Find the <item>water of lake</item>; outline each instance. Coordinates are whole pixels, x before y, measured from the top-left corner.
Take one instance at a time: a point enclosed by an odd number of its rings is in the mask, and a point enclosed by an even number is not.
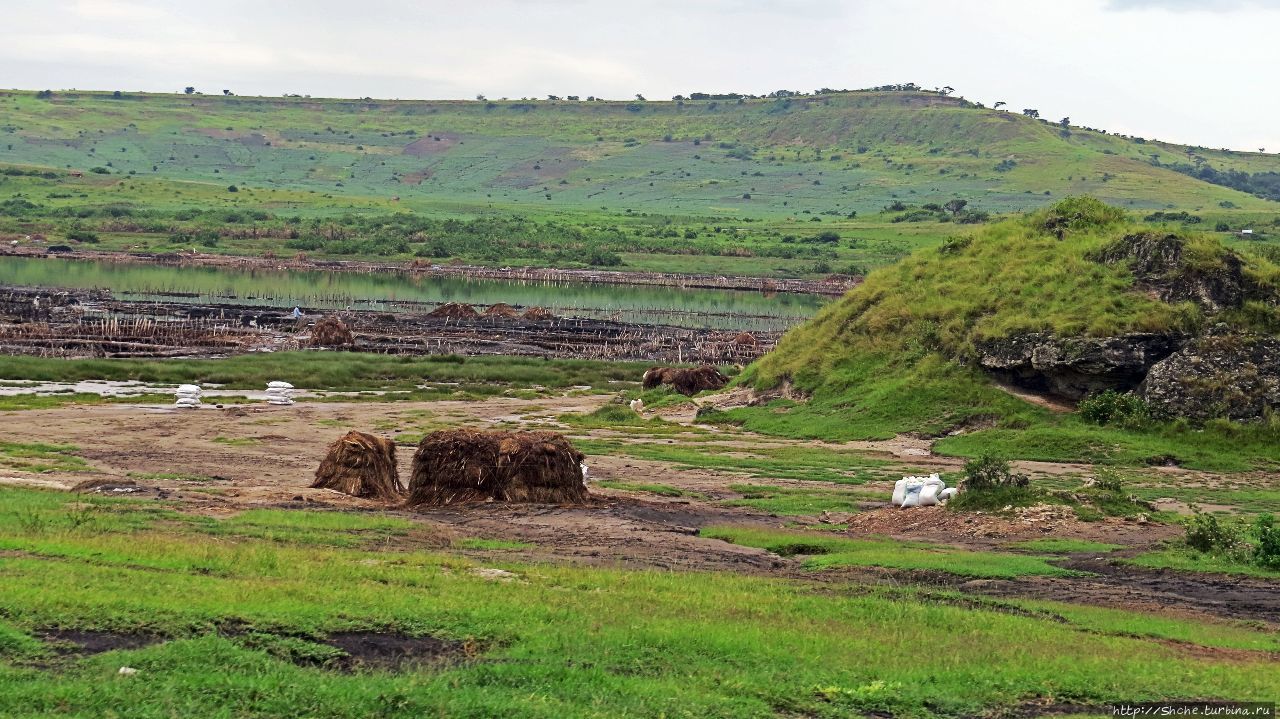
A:
[[[48,258],[0,257],[0,285],[110,290],[119,300],[233,304],[261,306],[395,311],[417,307],[421,303],[459,302],[483,306],[503,302],[519,307],[542,306],[561,316],[611,319],[644,324],[663,324],[718,329],[783,330],[814,314],[829,298],[810,295],[781,293],[770,295],[748,291],[569,283],[538,283],[390,272],[376,273],[187,267]]]

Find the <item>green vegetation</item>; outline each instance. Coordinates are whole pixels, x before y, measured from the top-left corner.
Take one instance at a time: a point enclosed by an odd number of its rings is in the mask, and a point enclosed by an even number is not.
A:
[[[960,484],[960,493],[946,504],[948,509],[954,511],[977,511],[1001,513],[1013,508],[1027,507],[1042,504],[1056,504],[1070,506],[1080,520],[1096,521],[1108,516],[1119,517],[1153,516],[1153,507],[1130,492],[1119,474],[1107,468],[1099,468],[1092,480],[1070,489],[1046,487],[1043,482],[1033,485],[1029,476],[1012,472],[1007,461],[994,455],[986,454],[965,463],[965,479]]]
[[[652,494],[669,497],[701,497],[702,495],[665,484],[612,481],[607,480],[594,483],[599,487]]]
[[[869,459],[861,452],[820,447],[759,445],[748,448],[719,445],[710,439],[686,447],[681,444],[673,444],[663,441],[636,442],[607,439],[575,439],[575,446],[587,454],[608,454],[675,463],[678,469],[698,468],[741,473],[763,479],[786,479],[831,482],[841,484],[860,484],[880,477],[880,469],[889,463],[882,460]]]
[[[110,397],[92,393],[65,392],[67,393],[0,395],[0,412],[40,409],[50,409],[68,405],[122,403],[169,403],[174,399],[173,395],[150,393],[120,397]]]
[[[1275,516],[1269,513],[1258,514],[1249,524],[1233,518],[1224,518],[1197,510],[1192,516],[1184,520],[1186,532],[1181,545],[1139,556],[1134,562],[1144,565],[1267,576],[1280,576],[1280,527],[1276,527]]]
[[[559,391],[575,386],[616,389],[616,382],[637,382],[645,365],[635,363],[507,357],[485,357],[465,358],[454,355],[404,356],[356,353],[284,352],[204,360],[142,360],[120,359],[70,360],[29,357],[0,356],[0,376],[10,379],[67,382],[86,380],[133,380],[157,384],[199,383],[220,385],[234,389],[260,389],[269,381],[287,377],[300,387],[339,391],[394,390],[374,397],[380,399],[449,399],[448,394],[459,390],[499,394],[511,387],[524,388],[536,385]],[[420,389],[421,384],[461,383],[462,387],[450,386],[445,392]]]
[[[1008,546],[1014,548],[1053,554],[1086,553],[1103,553],[1122,548],[1122,545],[1111,544],[1087,540],[1060,538],[1041,538],[1016,542]]]
[[[913,249],[937,245],[992,212],[1028,211],[1057,196],[1084,192],[1144,212],[1180,207],[1209,223],[1240,226],[1270,222],[1271,179],[1278,168],[1274,156],[1188,148],[1076,128],[1066,136],[1054,125],[914,88],[779,98],[704,99],[673,102],[530,101],[388,101],[65,92],[0,94],[0,197],[0,231],[107,250],[167,252],[192,249],[213,253],[377,257],[515,265],[602,266],[633,270],[686,272],[693,253],[702,272],[817,277],[889,264]],[[1191,157],[1196,156],[1195,172],[1157,159]]]
[[[916,570],[935,570],[963,576],[1008,578],[1027,575],[1068,575],[1072,572],[1047,563],[1046,558],[1018,554],[972,551],[918,542],[904,542],[875,539],[850,539],[821,533],[769,530],[728,526],[705,528],[699,535],[737,544],[762,548],[782,556],[806,556],[803,564],[806,569],[818,570],[842,567],[875,567]]]
[[[70,445],[35,443],[19,443],[0,440],[0,469],[32,473],[69,472],[86,470],[88,466],[86,462],[73,454],[78,449]]]
[[[839,487],[823,488],[816,486],[799,488],[749,484],[735,484],[729,488],[742,495],[741,499],[728,500],[723,503],[729,506],[744,506],[783,516],[817,515],[826,512],[839,512],[850,513],[859,511],[859,503],[883,498],[880,493],[847,489]]]
[[[1269,578],[1280,578],[1280,570],[1271,569],[1257,565],[1247,558],[1239,559],[1229,555],[1205,553],[1181,547],[1173,547],[1142,554],[1127,561],[1138,566],[1160,569],[1170,569],[1185,571],[1231,574]]]
[[[415,526],[411,521],[393,517],[335,512],[255,509],[246,511],[229,518],[196,523],[197,530],[216,535],[254,538],[296,544],[318,544],[343,547],[365,546],[375,541],[408,534]]]
[[[936,435],[973,424],[995,426],[940,440],[937,451],[966,456],[992,451],[1013,458],[1134,464],[1174,460],[1188,466],[1236,470],[1280,461],[1274,427],[1265,423],[1246,426],[1212,422],[1203,429],[1182,424],[1139,422],[1131,410],[1103,397],[1086,406],[1089,416],[1055,414],[1003,392],[976,365],[977,347],[990,340],[1034,331],[1070,336],[1108,336],[1130,332],[1173,332],[1199,329],[1207,320],[1192,302],[1164,303],[1140,291],[1127,267],[1092,259],[1129,231],[1121,211],[1088,198],[1071,198],[1021,219],[998,223],[973,236],[918,252],[897,265],[877,271],[842,300],[827,306],[812,320],[786,334],[776,350],[745,369],[738,382],[764,391],[787,384],[810,397],[805,401],[776,400],[765,406],[731,410],[728,415],[747,429],[786,436],[835,440],[886,439],[905,431]],[[1227,251],[1212,237],[1195,234],[1183,237],[1188,273],[1223,264]],[[1214,319],[1265,332],[1280,325],[1280,309],[1251,301],[1244,310]],[[1280,268],[1261,258],[1245,259],[1246,280],[1259,288],[1280,287]]]
[[[323,520],[301,520],[309,533],[335,535],[336,541],[293,543],[244,536],[211,544],[197,522],[124,500],[96,501],[97,519],[74,522],[82,500],[62,494],[0,488],[4,591],[0,597],[0,713],[16,716],[52,713],[149,717],[234,715],[361,717],[417,717],[434,714],[527,717],[667,716],[770,717],[782,712],[830,717],[884,710],[898,716],[967,715],[1039,701],[1067,701],[1098,707],[1122,698],[1147,700],[1186,697],[1264,699],[1280,691],[1267,659],[1211,662],[1142,638],[1166,636],[1213,646],[1271,649],[1275,638],[1232,625],[1169,620],[1119,611],[1044,607],[1022,612],[891,588],[846,593],[838,587],[744,576],[504,563],[521,581],[496,582],[474,574],[475,561],[434,552],[364,551],[338,542],[352,530],[343,514],[321,513]],[[339,654],[321,641],[331,633],[350,629],[441,637],[475,649],[448,663],[397,672],[339,673],[307,662]],[[38,637],[49,627],[150,633],[162,641],[150,647],[56,660]],[[38,513],[44,522],[33,530],[18,513]],[[136,677],[117,676],[120,665],[139,669]]]
[[[213,442],[229,446],[236,447],[253,446],[259,443],[259,439],[248,437],[231,437],[219,436],[212,439]]]

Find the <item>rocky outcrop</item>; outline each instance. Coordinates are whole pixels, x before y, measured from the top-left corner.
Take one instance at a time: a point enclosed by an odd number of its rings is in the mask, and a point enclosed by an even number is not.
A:
[[[1203,420],[1222,417],[1237,420],[1253,420],[1263,417],[1269,408],[1280,408],[1280,340],[1275,337],[1232,333],[1222,327],[1188,344],[1182,349],[1152,366],[1137,392],[1157,414]]]
[[[1126,236],[1091,256],[1093,260],[1109,264],[1125,263],[1133,274],[1139,288],[1154,293],[1160,300],[1171,303],[1191,301],[1210,314],[1241,306],[1251,293],[1252,288],[1243,270],[1243,260],[1233,252],[1224,251],[1215,257],[1190,257],[1186,238],[1171,234],[1144,232]]]
[[[1046,333],[1029,333],[1012,337],[981,341],[975,347],[979,366],[1009,383],[1035,391],[1044,392],[1074,400],[1109,389],[1127,391],[1137,387],[1143,380],[1152,366],[1179,350],[1186,341],[1186,337],[1162,334],[1137,333],[1105,338],[1059,337]]]
[[[1173,333],[1137,333],[1101,338],[1055,336],[1047,333],[1031,333],[976,343],[977,364],[997,378],[1027,389],[1075,400],[1106,390],[1135,391],[1160,415],[1201,420],[1217,417],[1244,420],[1260,418],[1266,408],[1280,405],[1280,338],[1235,333],[1223,323],[1207,334],[1195,337]],[[1274,288],[1260,286],[1237,253],[1173,234],[1142,231],[1125,236],[1089,256],[1095,262],[1125,265],[1133,275],[1136,287],[1167,303],[1192,302],[1208,317],[1241,308],[1251,301],[1274,307],[1278,301]]]

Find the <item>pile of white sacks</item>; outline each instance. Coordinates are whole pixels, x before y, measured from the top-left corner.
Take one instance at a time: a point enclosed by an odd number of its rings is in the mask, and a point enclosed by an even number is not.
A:
[[[201,389],[198,385],[188,384],[182,384],[177,387],[176,394],[175,408],[190,408],[192,409],[201,407]]]
[[[281,381],[273,381],[268,383],[266,392],[267,396],[267,403],[275,405],[290,405],[294,404],[293,393],[295,388],[290,383]]]
[[[892,498],[892,504],[904,508],[939,505],[953,498],[959,491],[955,488],[947,488],[944,481],[936,473],[925,477],[908,476],[903,478],[895,483]]]

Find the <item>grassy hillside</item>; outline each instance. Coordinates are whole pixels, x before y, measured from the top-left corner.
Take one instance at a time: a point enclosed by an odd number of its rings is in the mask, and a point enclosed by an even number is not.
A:
[[[1172,435],[1137,434],[1082,424],[1072,415],[1062,418],[1000,390],[974,363],[974,342],[1029,332],[1050,332],[1068,336],[1110,336],[1131,332],[1193,332],[1207,323],[1201,309],[1191,302],[1165,303],[1136,287],[1134,278],[1124,263],[1104,263],[1090,258],[1126,234],[1145,229],[1131,225],[1122,211],[1089,198],[1070,198],[1026,217],[1005,221],[870,274],[865,283],[784,337],[777,349],[745,370],[740,381],[764,391],[786,383],[810,398],[804,402],[780,400],[767,407],[735,411],[749,429],[834,440],[884,438],[909,431],[938,435],[975,422],[996,428],[943,442],[961,453],[996,447],[1025,458],[1141,461],[1158,455],[1208,461],[1210,432],[1186,432],[1201,438],[1188,441],[1179,427]],[[1280,329],[1280,310],[1275,305],[1248,301],[1243,308],[1215,315],[1212,320],[1271,334]],[[1228,250],[1209,235],[1186,234],[1187,272],[1210,272],[1222,264]],[[1253,285],[1274,293],[1280,284],[1280,269],[1261,257],[1246,255],[1245,275]],[[1276,455],[1240,437],[1242,452]]]
[[[1089,193],[1110,202],[1145,208],[1211,209],[1224,199],[1247,209],[1265,207],[1248,195],[1214,187],[1151,164],[1152,153],[1169,162],[1185,157],[1187,148],[1142,143],[1078,129],[1064,135],[1057,126],[929,93],[858,93],[777,100],[657,102],[405,102],[187,96],[57,93],[48,98],[9,92],[0,105],[0,124],[7,132],[3,160],[14,163],[86,169],[109,164],[113,172],[256,187],[292,188],[434,203],[649,210],[671,213],[771,217],[806,211],[873,212],[897,197],[912,195],[942,201],[959,196],[998,212],[1042,205],[1042,193]],[[1280,158],[1200,150],[1209,163],[1223,169],[1280,170]]]
[[[1197,215],[1208,227],[1270,226],[1276,203],[1171,169],[1194,164],[1247,178],[1280,170],[1277,156],[1189,148],[1059,126],[923,92],[861,92],[771,100],[654,102],[497,101],[386,101],[59,92],[0,92],[0,168],[37,174],[0,177],[0,197],[30,203],[0,210],[0,231],[33,231],[60,239],[77,229],[98,232],[111,249],[173,250],[194,245],[191,229],[251,224],[268,232],[221,233],[214,251],[427,257],[535,264],[611,263],[634,269],[691,269],[687,254],[699,255],[696,270],[758,274],[821,274],[884,264],[959,231],[946,211],[912,211],[960,198],[976,213],[1032,210],[1067,194],[1087,193],[1142,215],[1171,208]],[[397,233],[394,242],[356,244],[324,235],[319,226],[346,215],[380,219],[403,212],[461,220],[519,217],[525,225],[484,228],[480,242],[461,240],[456,227],[423,226]],[[821,230],[838,233],[836,246],[802,242]],[[286,246],[299,227],[319,239]],[[368,226],[342,225],[350,235],[375,235]],[[526,223],[538,224],[563,240],[543,238]],[[151,222],[118,222],[123,211]],[[111,207],[113,225],[93,213]],[[583,248],[616,254],[592,257]]]

